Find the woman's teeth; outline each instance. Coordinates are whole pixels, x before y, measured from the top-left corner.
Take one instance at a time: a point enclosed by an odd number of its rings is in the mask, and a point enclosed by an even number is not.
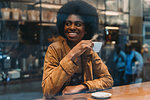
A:
[[[69,36],[73,37],[77,35],[77,33],[69,33]]]

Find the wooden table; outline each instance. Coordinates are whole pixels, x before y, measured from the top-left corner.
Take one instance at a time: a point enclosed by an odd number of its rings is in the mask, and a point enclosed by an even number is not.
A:
[[[109,89],[102,92],[108,92],[112,94],[113,95],[109,98],[104,100],[150,100],[150,81],[148,82],[146,82],[134,84],[126,85],[122,86],[112,87],[112,89]],[[81,93],[79,94],[68,95],[60,96],[56,96],[54,100],[56,99],[57,100],[98,100],[94,98],[91,95],[91,93]]]

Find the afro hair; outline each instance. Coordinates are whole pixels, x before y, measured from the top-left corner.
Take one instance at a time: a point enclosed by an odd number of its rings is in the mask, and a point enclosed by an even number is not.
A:
[[[57,25],[58,31],[61,36],[65,37],[64,30],[64,26],[65,22],[69,15],[74,14],[79,15],[83,21],[85,25],[85,30],[87,33],[83,38],[84,40],[88,40],[92,38],[95,32],[96,33],[98,29],[98,16],[96,8],[95,8],[89,4],[83,1],[75,0],[77,1],[71,1],[63,5],[59,10],[57,14]]]

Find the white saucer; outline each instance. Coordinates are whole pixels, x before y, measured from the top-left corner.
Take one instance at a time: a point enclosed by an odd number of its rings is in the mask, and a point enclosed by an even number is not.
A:
[[[95,92],[91,94],[93,97],[98,98],[104,98],[102,99],[107,98],[108,98],[112,96],[112,94],[111,93],[103,92]]]

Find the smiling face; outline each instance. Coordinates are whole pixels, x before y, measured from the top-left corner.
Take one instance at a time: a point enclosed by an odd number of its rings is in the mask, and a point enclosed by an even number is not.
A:
[[[76,44],[82,40],[82,39],[86,33],[84,24],[80,17],[78,15],[73,14],[69,16],[68,16],[67,20],[66,20],[64,28],[64,32],[68,40],[68,41],[73,42]]]

